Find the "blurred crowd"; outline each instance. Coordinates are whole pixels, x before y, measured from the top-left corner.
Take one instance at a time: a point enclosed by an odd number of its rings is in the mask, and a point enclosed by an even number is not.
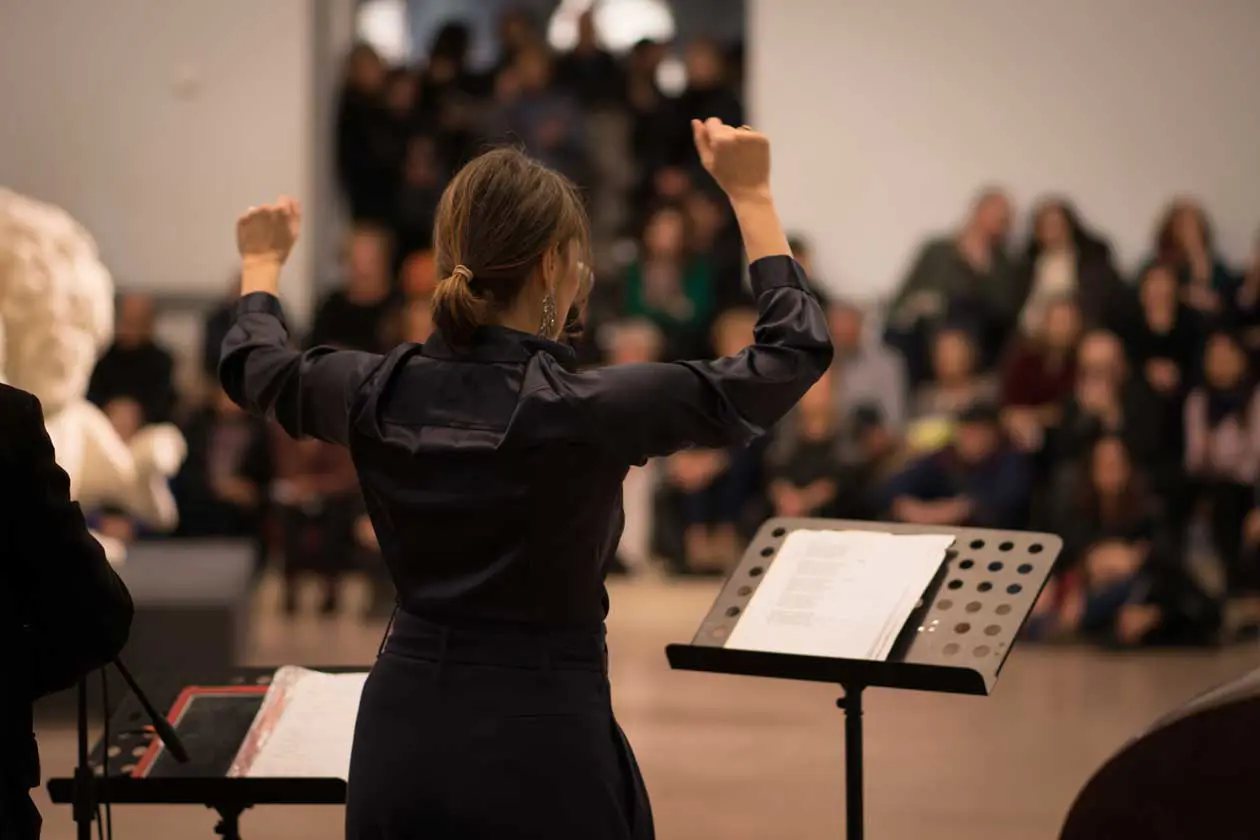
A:
[[[961,227],[923,245],[888,308],[877,313],[830,295],[815,276],[838,350],[834,367],[783,423],[755,447],[730,451],[691,451],[632,470],[626,484],[627,528],[614,572],[661,560],[675,575],[714,574],[730,567],[753,530],[768,516],[814,516],[1051,531],[1064,537],[1065,549],[1028,632],[1040,639],[1086,638],[1107,645],[1207,644],[1260,628],[1260,402],[1260,242],[1251,265],[1231,267],[1217,253],[1206,208],[1176,199],[1156,223],[1148,258],[1132,278],[1115,265],[1105,234],[1085,222],[1066,199],[1048,198],[1032,208],[1029,241],[1016,248],[1011,238],[1015,207],[996,187],[976,196]],[[658,87],[658,67],[673,46],[643,41],[622,57],[602,49],[591,17],[583,17],[574,49],[554,55],[529,17],[510,11],[501,25],[502,59],[486,73],[468,67],[469,30],[452,23],[438,33],[421,67],[390,67],[366,45],[349,55],[337,123],[337,174],[351,225],[336,287],[320,304],[305,342],[379,350],[429,336],[433,213],[446,181],[471,155],[510,142],[568,175],[583,189],[592,219],[597,282],[577,345],[584,365],[732,355],[751,342],[755,320],[739,240],[729,209],[694,157],[689,120],[712,115],[742,125],[740,51],[701,40],[683,46],[687,87],[672,97]],[[220,394],[189,410],[174,391],[171,356],[152,339],[152,306],[138,296],[121,298],[116,342],[98,364],[90,393],[126,435],[145,422],[177,419],[189,439],[189,459],[175,482],[183,537],[238,536],[256,541],[259,560],[280,555],[288,580],[312,572],[324,583],[323,611],[338,610],[339,577],[358,565],[376,577],[378,610],[393,605],[347,452],[312,441],[295,442],[243,414]],[[206,317],[204,368],[211,381],[233,308],[229,299]],[[130,522],[102,511],[97,523],[104,532],[135,539]],[[811,271],[809,242],[795,238],[793,253]]]

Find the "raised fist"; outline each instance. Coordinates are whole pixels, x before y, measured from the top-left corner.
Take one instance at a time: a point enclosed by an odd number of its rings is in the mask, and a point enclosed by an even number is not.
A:
[[[731,199],[768,196],[770,188],[770,147],[768,139],[763,135],[746,127],[740,128],[730,127],[715,117],[702,122],[696,119],[692,121],[694,141],[703,165]]]
[[[237,225],[237,244],[242,259],[252,259],[267,260],[282,263],[286,260],[299,235],[301,223],[300,205],[293,199],[282,197],[274,204],[252,207],[238,218]]]

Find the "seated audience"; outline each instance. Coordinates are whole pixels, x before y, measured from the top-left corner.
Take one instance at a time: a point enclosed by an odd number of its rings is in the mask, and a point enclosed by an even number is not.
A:
[[[313,439],[295,440],[274,424],[271,439],[274,467],[271,500],[279,517],[284,555],[283,571],[285,580],[284,610],[292,615],[298,608],[297,584],[302,572],[312,572],[320,578],[323,590],[321,613],[332,614],[338,611],[341,579],[354,560],[355,528],[362,511],[356,472],[348,449]]]
[[[336,345],[367,351],[379,351],[385,323],[391,312],[389,257],[388,237],[380,229],[360,227],[353,232],[349,244],[345,286],[329,294],[317,309],[308,342],[311,346]]]
[[[1035,636],[1079,636],[1099,642],[1120,645],[1206,643],[1216,634],[1220,613],[1183,570],[1177,537],[1163,525],[1158,499],[1147,491],[1121,438],[1106,435],[1095,442],[1075,490],[1062,497],[1057,529],[1064,539],[1064,549],[1056,568],[1056,575],[1036,604],[1030,629]]]
[[[1027,276],[1023,282],[1029,292],[1020,315],[1020,324],[1026,334],[1032,334],[1044,324],[1046,308],[1062,298],[1074,298],[1080,307],[1082,320],[1088,328],[1110,327],[1126,299],[1127,291],[1114,266],[1109,245],[1085,226],[1073,206],[1065,199],[1048,199],[1039,204],[1033,215],[1033,231],[1022,269]]]
[[[795,408],[776,428],[773,439],[767,450],[766,475],[769,482],[769,496],[775,515],[787,517],[827,516],[836,502],[841,471],[841,424],[832,394],[833,380],[829,373],[821,378],[804,396]]]
[[[641,256],[626,269],[623,310],[627,317],[648,319],[666,336],[665,359],[692,358],[703,354],[705,338],[713,312],[711,276],[706,258],[688,252],[688,235],[685,215],[676,207],[666,206],[656,210],[649,219],[643,234]]]
[[[1026,451],[1034,452],[1043,446],[1046,430],[1058,424],[1064,401],[1071,395],[1076,369],[1075,353],[1081,325],[1080,313],[1073,298],[1064,298],[1046,303],[1040,312],[1041,321],[1020,339],[1005,362],[1001,377],[1000,392],[1004,426],[1015,444]]]
[[[977,351],[972,338],[962,329],[946,328],[935,336],[932,347],[932,377],[916,389],[910,402],[908,438],[912,448],[920,450],[937,448],[949,438],[954,422],[962,412],[977,404],[996,402],[997,386],[992,377],[977,374]]]
[[[908,387],[905,364],[899,354],[882,344],[878,336],[868,335],[864,328],[864,314],[858,306],[842,301],[835,301],[828,306],[828,317],[835,353],[832,369],[835,373],[832,392],[842,416],[847,419],[847,413],[862,405],[874,405],[879,407],[883,421],[898,431],[905,425]]]
[[[1158,402],[1143,381],[1130,376],[1121,343],[1115,334],[1096,330],[1085,335],[1078,348],[1076,376],[1072,395],[1064,405],[1060,422],[1050,441],[1052,461],[1059,468],[1054,487],[1061,492],[1069,492],[1077,480],[1074,475],[1085,464],[1098,440],[1106,436],[1116,436],[1122,439],[1130,456],[1170,511],[1178,510],[1183,485],[1178,451],[1168,446],[1165,428],[1165,417]]]
[[[153,332],[155,311],[152,299],[145,295],[125,292],[118,301],[114,341],[98,361],[93,371],[88,388],[88,400],[103,409],[116,400],[130,400],[140,408],[140,425],[170,421],[174,414],[177,398],[174,380],[174,364],[172,355],[157,343]]]
[[[666,460],[666,484],[680,494],[686,570],[695,573],[714,573],[726,571],[737,559],[740,549],[740,529],[748,515],[749,506],[758,496],[761,489],[763,440],[750,446],[725,450],[690,450],[677,453]],[[734,356],[753,342],[753,330],[757,316],[754,310],[734,309],[723,314],[714,326],[714,343],[719,356]]]
[[[884,489],[892,478],[904,469],[911,455],[898,430],[886,421],[878,405],[859,405],[854,411],[845,429],[843,462],[836,501],[834,505],[834,515],[840,518],[860,520],[879,520],[886,515],[886,504],[883,497]]]
[[[1206,511],[1211,541],[1226,574],[1227,593],[1233,600],[1257,593],[1253,556],[1244,550],[1244,521],[1254,505],[1254,488],[1260,473],[1260,397],[1254,375],[1249,371],[1246,353],[1236,337],[1226,331],[1211,334],[1206,347],[1203,384],[1191,392],[1185,406],[1186,448],[1186,472],[1196,486],[1200,507]],[[1247,617],[1253,623],[1260,620],[1260,612]]]
[[[897,521],[929,526],[967,526],[1008,529],[1021,527],[1027,519],[1032,477],[1024,456],[1008,445],[1002,434],[997,408],[986,405],[976,405],[962,413],[955,429],[952,442],[940,450],[920,458],[891,480],[886,492],[891,516]]]
[[[197,412],[182,428],[189,451],[172,487],[180,512],[177,536],[195,538],[249,538],[255,542],[255,568],[260,571],[266,560],[265,516],[268,508],[271,473],[270,441],[265,424],[251,417],[233,403],[221,389],[217,389],[209,405]]]
[[[1238,278],[1224,262],[1215,249],[1210,225],[1205,212],[1197,203],[1183,199],[1173,203],[1166,212],[1157,234],[1155,260],[1168,266],[1174,273],[1184,302],[1201,314],[1227,317],[1231,314],[1238,287]]]
[[[1260,231],[1255,238],[1251,260],[1242,278],[1236,300],[1239,326],[1243,331],[1244,344],[1252,356],[1260,356]]]
[[[1006,250],[1011,218],[1011,204],[1003,192],[991,189],[981,194],[962,230],[950,236],[932,240],[923,246],[889,309],[886,327],[886,341],[904,354],[913,386],[931,376],[930,339],[945,324],[961,325],[978,338],[978,365],[985,370],[996,361],[1006,340],[1012,332],[1026,294],[1021,277],[1009,259]]]

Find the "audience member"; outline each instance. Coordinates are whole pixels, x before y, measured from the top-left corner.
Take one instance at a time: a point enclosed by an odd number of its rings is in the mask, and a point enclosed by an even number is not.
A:
[[[138,406],[140,424],[167,422],[173,418],[177,400],[174,379],[174,363],[171,354],[158,344],[154,336],[154,303],[150,296],[127,292],[119,298],[116,317],[114,341],[97,362],[88,387],[88,400],[108,411],[109,405],[118,400],[129,400]]]
[[[397,204],[393,221],[395,265],[401,269],[407,258],[416,253],[430,251],[433,246],[433,229],[438,201],[446,183],[446,174],[441,165],[438,146],[433,137],[423,134],[415,134],[407,142],[398,193]]]
[[[529,154],[577,183],[586,183],[589,175],[588,145],[584,117],[573,98],[551,86],[551,58],[542,48],[531,48],[522,50],[506,73],[515,90],[505,94],[492,113],[488,127],[488,135],[521,143]]]
[[[317,309],[308,342],[311,346],[326,345],[340,345],[356,349],[375,351],[380,349],[381,337],[384,333],[384,323],[390,314],[391,305],[388,238],[381,230],[362,226],[353,232],[349,243],[345,286],[330,293]]]
[[[1046,430],[1058,424],[1064,401],[1071,395],[1076,371],[1075,352],[1081,329],[1081,313],[1072,298],[1062,298],[1044,303],[1039,312],[1040,320],[1020,339],[1005,362],[1000,383],[1000,399],[1003,410],[1003,424],[1013,441],[1021,448],[1030,452],[1040,449],[1043,444]]]
[[[558,60],[555,75],[557,87],[569,92],[583,108],[592,110],[620,104],[624,95],[625,82],[622,70],[616,59],[601,46],[595,24],[594,11],[588,10],[579,16],[577,41],[573,49]]]
[[[971,336],[961,329],[948,328],[940,331],[934,338],[932,345],[932,378],[919,386],[912,396],[908,417],[911,447],[920,450],[938,448],[949,438],[955,421],[966,410],[978,404],[996,402],[997,384],[993,378],[976,372],[977,350]]]
[[[1215,251],[1211,228],[1204,210],[1197,204],[1188,200],[1178,200],[1169,207],[1157,233],[1155,259],[1167,265],[1174,271],[1183,299],[1188,305],[1201,313],[1222,316],[1229,315],[1237,293],[1238,279]]]
[[[830,374],[820,379],[805,395],[794,410],[778,427],[767,453],[767,472],[770,500],[776,515],[788,517],[826,516],[832,509],[837,498],[841,467],[841,424],[832,393],[833,381]]]
[[[356,541],[355,528],[360,515],[361,499],[353,463],[347,449],[314,439],[294,440],[274,424],[270,429],[274,464],[274,478],[271,488],[271,500],[278,515],[282,536],[285,586],[284,610],[291,615],[298,609],[297,583],[303,572],[315,573],[320,579],[323,591],[320,611],[326,615],[338,612],[341,579],[353,562]]]
[[[689,252],[686,216],[677,207],[667,206],[658,209],[649,219],[643,233],[641,256],[627,268],[624,282],[625,296],[623,310],[628,317],[640,317],[652,321],[666,337],[666,358],[692,357],[703,349],[713,310],[711,274],[705,257]]]
[[[380,56],[367,44],[359,44],[349,54],[337,115],[335,154],[337,179],[346,199],[351,217],[355,222],[385,224],[390,218],[396,186],[397,159],[394,155],[395,138],[383,101],[387,70]]]
[[[1243,275],[1236,298],[1239,325],[1243,332],[1244,343],[1252,357],[1260,356],[1260,231],[1254,241],[1251,259]]]
[[[955,429],[952,443],[913,462],[890,482],[886,495],[890,515],[898,521],[927,526],[968,526],[1005,529],[1018,528],[1026,520],[1031,491],[1031,475],[1024,457],[1007,444],[1003,437],[997,408],[987,405],[975,405],[961,414]]]
[[[202,374],[210,381],[216,380],[222,344],[234,320],[239,296],[239,277],[234,274],[224,295],[206,314],[203,323],[201,360]]]
[[[1073,206],[1066,199],[1056,198],[1042,201],[1033,212],[1033,230],[1022,269],[1026,276],[1022,284],[1028,291],[1019,320],[1025,333],[1032,333],[1044,324],[1044,311],[1054,302],[1067,297],[1075,298],[1080,308],[1082,319],[1088,328],[1110,328],[1126,300],[1127,291],[1114,266],[1109,245],[1085,226]]]
[[[1095,441],[1075,491],[1064,495],[1056,526],[1065,541],[1056,576],[1035,607],[1032,630],[1037,635],[1077,635],[1107,644],[1134,645],[1145,643],[1206,643],[1215,635],[1219,622],[1218,612],[1185,572],[1178,551],[1177,536],[1164,525],[1158,500],[1146,489],[1121,438],[1107,435]]]
[[[1027,292],[1019,274],[1009,259],[1006,250],[1011,221],[1011,205],[1005,194],[993,188],[982,193],[963,229],[951,236],[931,240],[922,248],[889,309],[886,340],[902,352],[907,361],[912,385],[917,385],[930,376],[929,346],[932,335],[946,323],[962,325],[978,338],[978,362],[981,368],[992,366],[1013,329]]]
[[[177,536],[192,538],[241,538],[253,540],[255,547],[255,568],[260,571],[266,562],[266,521],[271,480],[271,448],[266,426],[248,415],[234,404],[221,389],[217,389],[209,404],[195,413],[182,428],[189,452],[171,486],[181,512]]]
[[[907,380],[904,362],[899,355],[882,344],[877,336],[867,334],[864,328],[864,312],[857,306],[844,301],[832,301],[828,307],[829,324],[836,355],[832,367],[835,377],[831,390],[843,421],[851,420],[853,410],[865,405],[877,406],[883,421],[896,430],[902,429],[906,421]]]
[[[858,520],[878,520],[887,516],[887,504],[883,494],[891,479],[904,470],[911,456],[898,430],[885,420],[879,407],[867,404],[858,406],[853,412],[844,435],[844,460],[834,512],[837,517]]]
[[[1238,596],[1260,583],[1250,569],[1252,557],[1244,555],[1244,521],[1253,506],[1254,488],[1260,475],[1260,398],[1254,377],[1249,371],[1246,353],[1236,337],[1228,332],[1214,332],[1208,340],[1204,360],[1203,384],[1192,391],[1185,404],[1186,470],[1189,478],[1195,483],[1200,507],[1206,510],[1212,544],[1226,572],[1227,590],[1231,596]]]

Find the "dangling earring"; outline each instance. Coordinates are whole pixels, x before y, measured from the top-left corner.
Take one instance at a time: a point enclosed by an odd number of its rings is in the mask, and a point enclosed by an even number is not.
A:
[[[554,338],[556,334],[557,314],[554,296],[549,290],[543,300],[543,313],[541,326],[539,330],[540,334],[550,339]]]

